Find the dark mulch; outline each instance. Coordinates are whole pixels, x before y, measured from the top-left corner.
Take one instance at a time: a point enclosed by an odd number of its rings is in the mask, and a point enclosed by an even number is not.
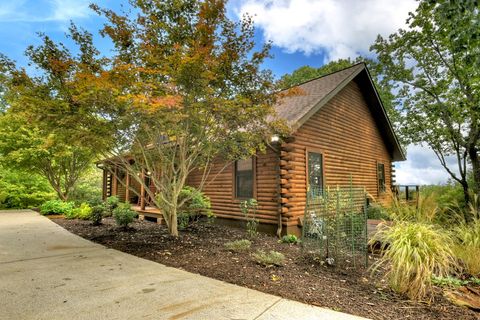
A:
[[[101,226],[93,226],[87,221],[55,219],[54,221],[73,233],[106,246],[163,264],[290,299],[374,319],[480,319],[479,313],[452,305],[442,297],[440,293],[436,294],[435,302],[429,305],[415,302],[411,302],[387,289],[384,281],[370,275],[368,270],[349,271],[323,266],[303,252],[300,246],[278,243],[278,239],[272,236],[261,234],[253,240],[251,252],[242,253],[232,253],[223,248],[226,242],[245,238],[245,231],[229,227],[204,223],[199,223],[193,227],[181,232],[179,237],[175,239],[169,236],[165,227],[151,222],[134,222],[130,230],[123,230],[115,226],[114,221],[110,218],[106,218]],[[262,267],[252,260],[251,253],[258,249],[280,251],[288,258],[283,267]]]

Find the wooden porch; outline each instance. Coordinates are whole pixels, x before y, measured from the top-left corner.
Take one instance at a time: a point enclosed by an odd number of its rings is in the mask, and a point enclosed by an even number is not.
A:
[[[161,213],[160,209],[157,208],[152,206],[145,206],[143,209],[142,207],[137,205],[133,205],[131,210],[135,210],[139,215],[139,220],[143,220],[154,221],[158,224],[163,224],[163,216]]]

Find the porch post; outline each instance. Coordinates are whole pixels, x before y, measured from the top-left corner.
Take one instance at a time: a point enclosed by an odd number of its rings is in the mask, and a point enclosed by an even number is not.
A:
[[[117,181],[118,168],[117,165],[115,165],[114,172],[113,181],[112,196],[117,196],[118,179]]]
[[[141,210],[145,210],[145,186],[144,188],[145,180],[145,176],[143,168],[141,171],[141,178],[142,184],[141,182],[140,197],[140,204]]]
[[[106,199],[107,191],[107,173],[104,167],[102,170],[103,174],[103,178],[102,191],[102,200],[104,200]]]
[[[127,171],[126,174],[126,186],[125,199],[125,203],[130,203],[130,175]]]

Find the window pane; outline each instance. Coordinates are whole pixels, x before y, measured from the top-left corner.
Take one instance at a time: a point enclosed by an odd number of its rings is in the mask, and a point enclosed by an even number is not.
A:
[[[246,175],[240,176],[242,175],[238,176],[237,177],[237,189],[236,187],[237,193],[237,197],[240,198],[252,198],[253,196],[253,180],[251,175]]]
[[[318,191],[322,191],[323,187],[323,159],[321,154],[312,152],[308,152],[308,170],[309,186],[311,190],[315,192]]]
[[[253,198],[253,185],[254,181],[253,176],[253,161],[250,157],[250,159],[240,160],[236,161],[235,166],[235,196],[238,198]]]
[[[385,181],[385,173],[384,164],[380,163],[378,163],[377,166],[377,175],[379,191],[383,192],[386,190]]]
[[[253,170],[253,162],[251,158],[250,159],[240,160],[237,161],[237,166],[236,164],[237,171],[249,171]]]

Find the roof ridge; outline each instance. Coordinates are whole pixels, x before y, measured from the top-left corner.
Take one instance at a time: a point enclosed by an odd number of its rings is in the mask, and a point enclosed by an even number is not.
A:
[[[318,80],[325,77],[330,76],[343,71],[356,67],[361,64],[366,65],[364,61],[360,61],[360,62],[354,64],[350,66],[333,72],[319,76],[315,78],[310,79],[300,83],[281,90],[279,92],[285,91],[308,83],[313,81]]]

